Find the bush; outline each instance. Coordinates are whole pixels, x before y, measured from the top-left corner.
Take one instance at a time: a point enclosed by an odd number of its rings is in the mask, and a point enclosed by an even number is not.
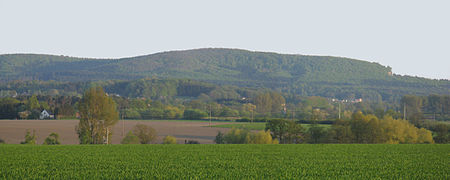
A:
[[[163,144],[177,144],[176,138],[172,136],[169,135],[167,136],[163,139]]]
[[[142,124],[137,124],[133,129],[133,134],[136,135],[139,139],[141,144],[149,144],[155,141],[157,137],[157,133],[155,129],[150,126],[149,126]]]
[[[43,144],[46,145],[58,145],[60,144],[59,139],[58,141],[59,135],[56,133],[52,133],[45,139]]]
[[[188,144],[200,144],[198,141],[194,140],[189,140],[185,143]]]
[[[30,131],[27,129],[26,131],[25,140],[20,143],[23,144],[36,144],[36,141],[35,130],[33,130],[33,134],[31,135]]]
[[[127,135],[125,136],[121,142],[121,144],[140,144],[140,139],[130,131],[129,131]]]
[[[6,142],[2,139],[0,137],[0,144],[5,144]]]
[[[220,131],[219,131],[215,138],[214,142],[217,144],[225,144],[224,134]]]
[[[216,137],[215,142],[218,144],[279,144],[279,142],[277,139],[273,139],[270,131],[260,131],[256,133],[253,133],[248,130],[242,129],[233,129],[225,135],[219,131]]]

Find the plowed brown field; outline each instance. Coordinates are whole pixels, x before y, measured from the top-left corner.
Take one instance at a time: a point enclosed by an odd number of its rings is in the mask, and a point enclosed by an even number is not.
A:
[[[209,144],[214,143],[213,141],[218,131],[226,132],[230,129],[222,128],[208,127],[209,122],[189,121],[170,121],[132,120],[127,120],[123,121],[120,121],[113,127],[112,144],[119,144],[123,137],[122,132],[126,133],[131,130],[132,130],[133,126],[139,123],[152,126],[158,132],[158,140],[154,143],[161,143],[163,138],[168,135],[176,136],[178,143],[183,143],[187,140],[194,140],[198,141],[202,144]],[[38,144],[42,144],[44,140],[50,133],[54,132],[59,134],[61,144],[77,144],[79,143],[75,128],[79,121],[80,120],[0,120],[0,138],[4,140],[9,144],[18,144],[25,139],[24,138],[27,129],[34,130],[36,131],[37,141]],[[227,124],[226,122],[213,122],[212,125]]]

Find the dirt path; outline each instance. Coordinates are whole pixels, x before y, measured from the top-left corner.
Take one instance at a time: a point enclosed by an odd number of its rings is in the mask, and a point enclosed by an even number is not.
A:
[[[171,121],[152,121],[130,120],[125,120],[124,122],[120,121],[114,126],[113,130],[112,143],[115,144],[120,144],[121,139],[123,138],[122,133],[123,129],[125,134],[133,128],[133,126],[139,123],[149,125],[156,129],[158,133],[158,138],[157,143],[161,143],[164,136],[169,135],[176,136],[178,143],[184,143],[185,140],[196,140],[203,144],[209,144],[214,143],[213,140],[217,134],[218,131],[226,132],[230,129],[224,128],[208,128],[208,122]],[[0,138],[4,140],[9,144],[18,144],[24,140],[26,129],[36,130],[37,142],[38,144],[42,144],[44,140],[50,133],[55,132],[59,134],[61,144],[77,144],[79,143],[75,128],[79,121],[77,120],[0,120]],[[213,122],[212,125],[227,124],[222,122]]]

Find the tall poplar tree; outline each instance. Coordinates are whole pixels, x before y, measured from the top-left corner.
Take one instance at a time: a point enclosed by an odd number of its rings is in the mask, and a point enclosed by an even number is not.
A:
[[[76,129],[80,140],[80,144],[109,144],[111,140],[111,130],[112,126],[118,122],[118,114],[115,103],[112,98],[108,97],[105,93],[101,87],[95,87],[91,88],[85,92],[79,104],[80,121]]]

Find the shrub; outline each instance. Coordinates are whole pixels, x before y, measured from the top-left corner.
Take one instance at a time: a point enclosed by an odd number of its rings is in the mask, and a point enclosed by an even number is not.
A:
[[[26,131],[25,140],[20,143],[23,144],[36,144],[36,141],[35,130],[33,130],[33,134],[31,135],[30,131],[27,129]]]
[[[219,131],[215,138],[214,142],[217,144],[225,144],[224,134],[220,131]]]
[[[187,144],[200,144],[198,141],[194,140],[190,140],[185,143]]]
[[[58,141],[59,135],[56,133],[52,133],[45,139],[43,144],[46,145],[58,145],[60,144],[59,139]]]
[[[142,124],[137,124],[133,129],[133,134],[136,135],[139,139],[141,144],[149,144],[155,141],[157,137],[157,133],[155,129],[150,126],[149,126]]]
[[[218,135],[216,137],[215,142],[218,144],[279,144],[279,142],[277,139],[273,139],[270,130],[266,131],[260,131],[256,133],[250,132],[249,130],[243,129],[234,129],[234,128],[226,134],[225,135],[219,131]]]
[[[163,139],[163,144],[177,144],[176,138],[172,136],[169,135],[167,136]]]
[[[129,131],[127,135],[125,136],[121,142],[121,144],[140,144],[140,139],[130,131]]]

